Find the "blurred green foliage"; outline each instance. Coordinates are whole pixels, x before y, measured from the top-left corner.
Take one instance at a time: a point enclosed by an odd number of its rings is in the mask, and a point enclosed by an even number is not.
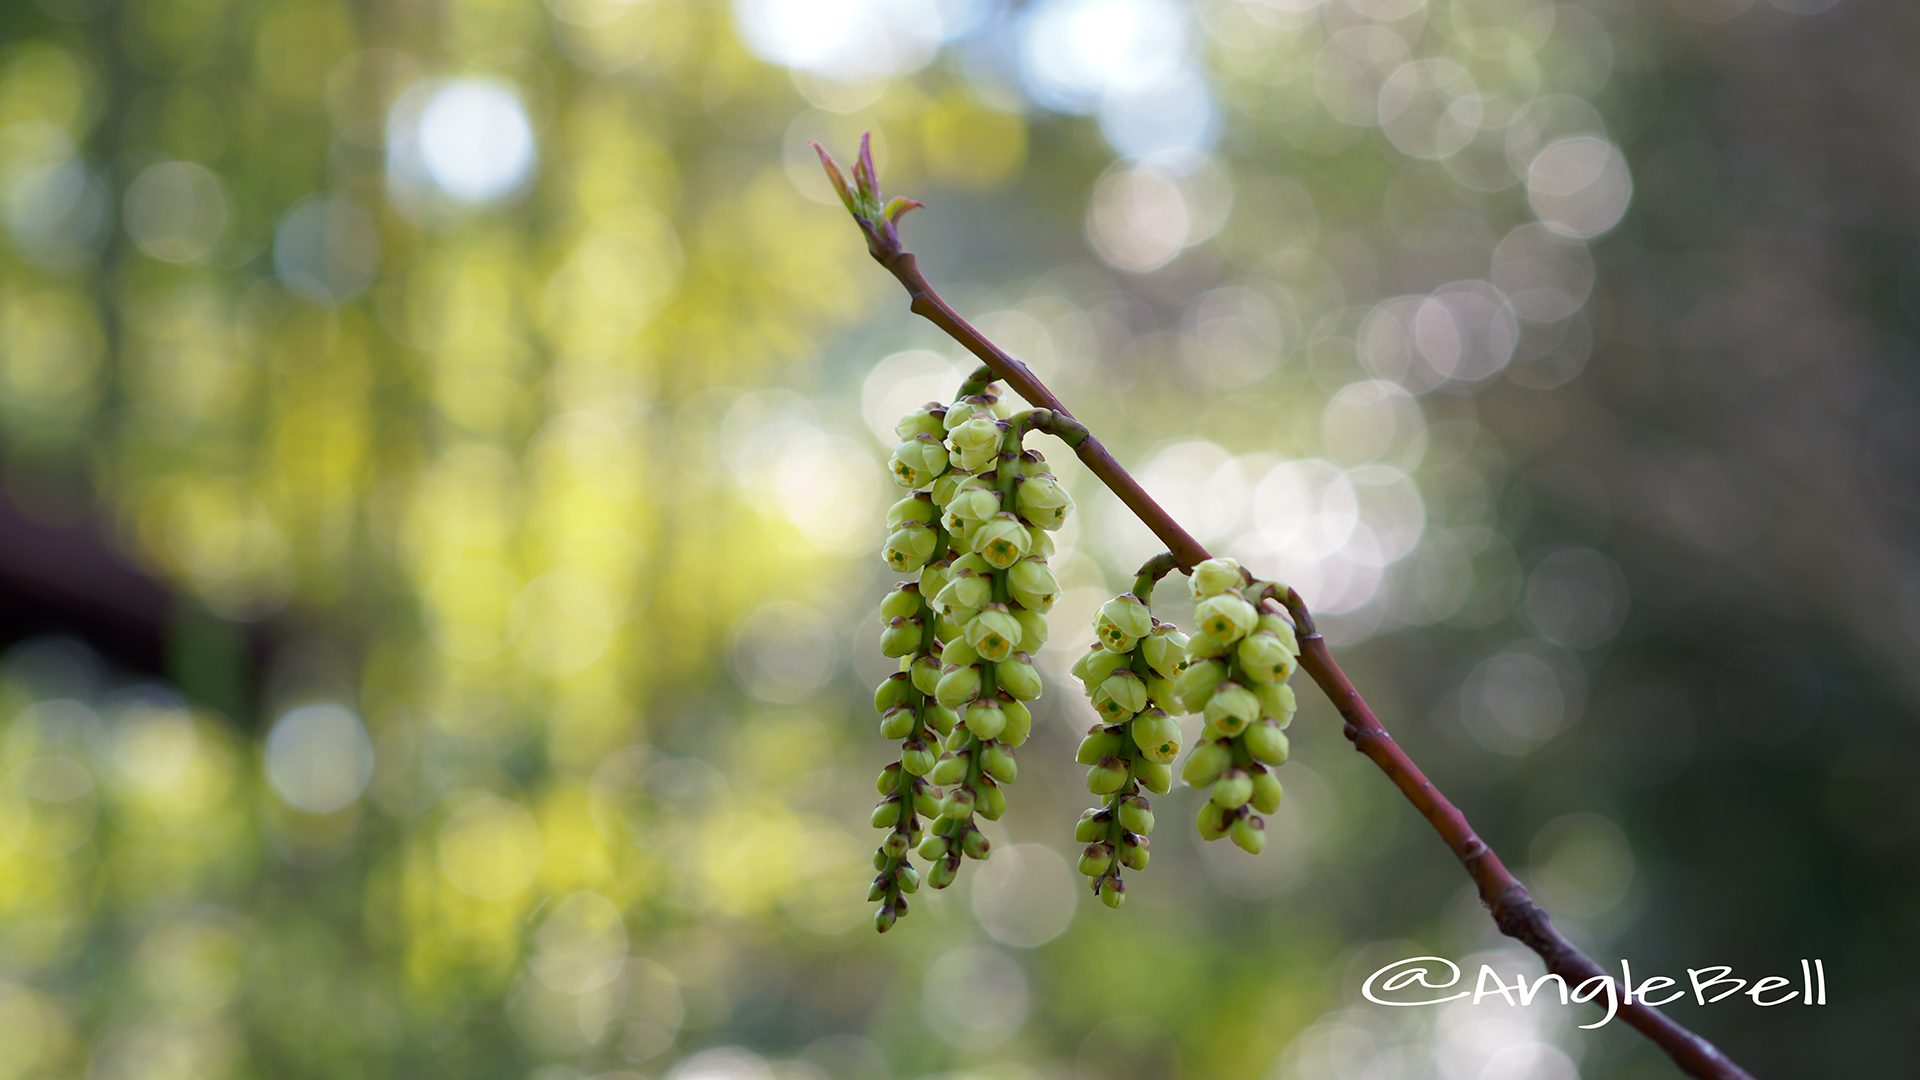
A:
[[[1665,1064],[1621,1026],[1580,1033],[1575,1010],[1380,1010],[1357,995],[1367,971],[1420,952],[1536,970],[1498,938],[1425,826],[1346,748],[1324,703],[1304,703],[1284,807],[1258,860],[1167,827],[1124,912],[1102,911],[1066,861],[1082,792],[1070,748],[1089,720],[1065,672],[1083,640],[1063,628],[1043,659],[1051,681],[993,859],[879,941],[864,916],[869,778],[888,752],[871,727],[886,436],[898,412],[956,386],[967,358],[907,315],[817,172],[808,138],[842,151],[872,128],[888,188],[928,202],[903,231],[954,301],[1037,369],[1205,542],[1301,589],[1384,718],[1592,954],[1668,974],[1716,962],[1772,973],[1825,956],[1836,1005],[1787,1015],[1728,1005],[1681,1013],[1747,1063],[1889,1076],[1888,1026],[1917,1003],[1896,964],[1917,944],[1911,899],[1914,587],[1916,221],[1884,174],[1915,79],[1879,42],[1913,18],[1806,0],[1559,4],[1533,0],[1106,0],[873,2],[17,0],[0,11],[0,461],[11,537],[0,548],[9,647],[0,676],[0,1077],[214,1077],[1655,1076]],[[1146,532],[1069,465],[1082,516],[1060,536],[1058,627],[1078,627],[1155,547]],[[73,528],[131,559],[164,600],[140,604],[39,527]],[[1184,826],[1198,803],[1177,791],[1162,815]]]

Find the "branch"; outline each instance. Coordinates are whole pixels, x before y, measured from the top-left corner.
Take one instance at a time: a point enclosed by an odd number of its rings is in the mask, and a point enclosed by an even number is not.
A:
[[[1478,837],[1463,814],[1424,774],[1386,730],[1332,656],[1304,601],[1290,587],[1283,595],[1272,589],[1262,601],[1285,609],[1298,628],[1302,649],[1300,663],[1342,716],[1346,738],[1393,782],[1463,864],[1500,932],[1524,944],[1571,987],[1593,978],[1609,979],[1621,999],[1620,1016],[1663,1050],[1687,1075],[1714,1080],[1753,1080],[1749,1074],[1706,1040],[1642,1001],[1625,1001],[1617,982],[1553,927],[1546,913],[1488,844]],[[896,226],[899,215],[921,204],[903,199],[882,202],[867,140],[863,135],[856,192],[850,192],[830,156],[817,143],[813,144],[842,198],[867,237],[870,254],[909,292],[912,311],[933,323],[968,350],[1031,404],[1054,414],[1043,428],[1062,435],[1086,465],[1169,549],[1143,569],[1144,575],[1170,561],[1185,571],[1210,557],[1208,551],[1160,506],[1025,364],[998,347],[947,304],[919,270],[915,256],[901,247]]]

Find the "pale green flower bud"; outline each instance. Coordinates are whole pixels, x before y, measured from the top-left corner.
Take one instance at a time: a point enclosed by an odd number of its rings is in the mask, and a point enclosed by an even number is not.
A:
[[[923,838],[918,847],[918,852],[922,858],[930,862],[935,862],[944,858],[947,854],[950,847],[948,839],[943,836],[930,834]]]
[[[1022,651],[1029,653],[1037,652],[1048,640],[1048,629],[1046,620],[1042,612],[1024,606],[1014,608],[1012,612],[1021,625]]]
[[[1030,737],[1032,720],[1030,710],[1021,700],[1002,701],[1001,707],[1006,719],[1005,727],[999,737],[999,741],[1009,747],[1019,747]],[[1010,665],[1000,665],[999,672],[1004,673]]]
[[[1017,651],[1011,658],[996,665],[996,675],[999,688],[1018,701],[1029,701],[1037,699],[1042,694],[1042,679],[1037,667],[1032,663],[1029,654]]]
[[[921,784],[912,795],[916,811],[920,816],[930,819],[937,819],[943,800],[943,794],[939,788],[926,784]]]
[[[879,800],[870,816],[870,823],[874,828],[889,829],[894,827],[899,823],[901,810],[899,795],[889,795]]]
[[[1132,833],[1144,836],[1152,832],[1154,824],[1154,818],[1149,801],[1140,795],[1131,795],[1122,800],[1117,815],[1123,828]]]
[[[1087,787],[1093,794],[1102,795],[1111,794],[1121,789],[1129,779],[1127,764],[1117,756],[1109,756],[1102,759],[1090,769],[1087,779]]]
[[[1233,682],[1224,682],[1218,686],[1203,708],[1207,727],[1219,734],[1230,737],[1239,734],[1260,716],[1260,701],[1251,691]]]
[[[1196,632],[1188,638],[1185,651],[1189,664],[1208,659],[1226,659],[1235,646],[1232,642],[1223,640],[1203,632]]]
[[[1131,870],[1142,871],[1147,867],[1150,855],[1148,843],[1145,838],[1130,834],[1122,839],[1119,849],[1118,860],[1121,865]]]
[[[925,776],[933,770],[936,760],[935,753],[922,742],[915,741],[904,744],[902,751],[900,762],[905,771],[914,776]]]
[[[922,637],[920,620],[895,617],[882,633],[880,643],[882,654],[891,658],[907,657],[918,651]]]
[[[1270,684],[1265,686],[1257,685],[1252,688],[1260,701],[1262,715],[1274,718],[1283,729],[1291,722],[1296,709],[1296,696],[1291,686],[1284,684]]]
[[[911,842],[907,834],[896,830],[888,835],[876,852],[885,858],[896,859],[903,858],[911,846]],[[871,900],[879,897],[870,897]],[[881,869],[887,869],[882,865]]]
[[[1145,680],[1149,701],[1154,705],[1165,710],[1177,713],[1182,711],[1174,681],[1152,674]]]
[[[1005,605],[995,604],[987,607],[964,625],[966,640],[984,660],[998,663],[1009,658],[1021,643],[1021,627]]]
[[[977,800],[976,812],[982,817],[988,820],[999,820],[1005,811],[1006,803],[1004,791],[989,777],[983,777],[977,790]]]
[[[1159,710],[1152,710],[1138,716],[1128,725],[1131,738],[1140,751],[1149,761],[1166,763],[1175,760],[1181,747],[1181,734],[1179,724],[1174,718]]]
[[[1227,835],[1229,826],[1226,814],[1217,804],[1209,801],[1202,803],[1197,815],[1196,826],[1202,839],[1208,841],[1217,840]]]
[[[930,771],[929,779],[936,784],[945,785],[960,783],[966,778],[969,765],[969,756],[963,751],[954,751],[950,750],[939,757]]]
[[[952,884],[957,875],[958,863],[954,856],[949,854],[946,858],[930,866],[926,875],[927,884],[934,889],[943,889]]]
[[[1236,651],[1237,658],[1251,680],[1261,683],[1284,682],[1292,673],[1295,666],[1295,656],[1280,637],[1269,632],[1262,631],[1251,635],[1240,642]]]
[[[1029,555],[1044,561],[1051,559],[1055,553],[1056,547],[1051,535],[1045,530],[1035,526],[1029,526],[1028,531],[1031,545]]]
[[[1195,611],[1195,623],[1200,632],[1220,641],[1234,642],[1254,630],[1258,623],[1258,610],[1237,594],[1223,593],[1201,600]]]
[[[978,663],[980,658],[971,645],[967,644],[962,635],[957,635],[945,641],[940,657],[944,666],[966,666]]]
[[[935,700],[924,703],[923,710],[924,722],[928,728],[943,736],[954,730],[958,720],[958,714],[954,709],[938,704]]]
[[[979,523],[992,519],[1001,509],[999,494],[993,489],[978,480],[962,485],[948,505],[947,513],[957,519],[973,523]]]
[[[1266,837],[1264,819],[1256,814],[1244,814],[1231,822],[1231,837],[1234,844],[1250,854],[1258,855],[1263,851]]]
[[[1244,770],[1236,767],[1225,770],[1211,785],[1209,796],[1212,802],[1226,810],[1234,810],[1244,805],[1251,797],[1253,789],[1252,777]]]
[[[1032,525],[1049,530],[1057,530],[1065,523],[1074,506],[1073,501],[1064,487],[1051,477],[1042,475],[1029,477],[1020,481],[1015,494],[1015,504],[1019,515]]]
[[[1076,761],[1080,764],[1090,766],[1096,765],[1105,758],[1116,755],[1122,747],[1123,731],[1095,725],[1085,736],[1076,751]]]
[[[973,737],[972,733],[962,725],[957,725],[947,733],[942,741],[943,749],[962,755],[969,755]]]
[[[945,433],[944,421],[946,407],[938,402],[929,402],[904,415],[895,428],[896,435],[903,440],[910,440],[921,434],[938,437]]]
[[[1200,661],[1189,664],[1188,668],[1175,680],[1175,687],[1182,709],[1189,713],[1197,713],[1203,710],[1216,687],[1226,680],[1228,673],[1228,665],[1215,661]]]
[[[895,531],[888,536],[883,553],[883,559],[890,568],[899,573],[910,573],[920,570],[932,555],[937,544],[937,536],[932,529],[919,525],[910,525]]]
[[[1184,782],[1194,787],[1202,787],[1210,784],[1232,765],[1232,754],[1228,743],[1214,740],[1203,741],[1190,753],[1182,767],[1181,776]]]
[[[889,467],[897,483],[906,488],[920,488],[932,483],[949,469],[948,455],[943,445],[930,435],[920,435],[897,446],[889,462]]]
[[[917,583],[908,582],[897,586],[886,595],[880,606],[881,623],[885,625],[895,618],[913,618],[923,611],[923,604]]]
[[[964,666],[944,671],[935,691],[936,700],[942,705],[956,709],[979,697],[982,683],[980,669],[976,666]]]
[[[1254,760],[1270,765],[1278,765],[1286,762],[1289,752],[1289,739],[1276,719],[1264,717],[1244,731],[1243,744]]]
[[[968,474],[957,471],[948,471],[935,480],[928,490],[934,505],[943,509],[949,505],[954,497],[968,481],[974,479]]]
[[[1258,812],[1265,814],[1277,812],[1282,800],[1282,786],[1280,780],[1271,770],[1262,769],[1253,774],[1253,792],[1249,804]]]
[[[982,700],[973,703],[966,708],[963,721],[973,736],[983,740],[991,740],[1000,735],[1005,726],[1005,714],[997,702]]]
[[[1104,811],[1089,809],[1084,811],[1076,825],[1074,834],[1076,842],[1087,843],[1106,837],[1110,820]]]
[[[881,770],[876,779],[877,794],[884,795],[895,794],[898,790],[901,768],[899,762],[891,762]]]
[[[930,602],[946,585],[950,576],[952,563],[952,559],[940,559],[926,564],[919,573],[919,592],[922,598]]]
[[[1126,898],[1124,882],[1119,877],[1109,877],[1100,881],[1098,894],[1100,901],[1111,909],[1119,909],[1124,905]]]
[[[1027,557],[1013,565],[1008,573],[1008,587],[1013,600],[1030,610],[1043,613],[1051,609],[1057,601],[1060,588],[1057,578],[1043,561]]]
[[[1045,457],[1038,449],[1024,449],[1017,460],[1017,467],[1019,474],[1022,478],[1039,476],[1052,476]]]
[[[1144,683],[1130,671],[1122,670],[1115,672],[1100,683],[1091,696],[1091,701],[1097,713],[1110,724],[1123,722],[1146,706],[1146,689]]]
[[[951,820],[962,821],[972,816],[976,803],[975,794],[968,788],[958,787],[948,793],[942,803],[940,816]]]
[[[1241,588],[1246,583],[1240,564],[1230,558],[1211,558],[1194,567],[1189,584],[1194,597],[1204,599]]]
[[[899,868],[896,879],[902,892],[911,894],[917,893],[921,879],[919,871],[909,864],[903,863]]]
[[[911,682],[907,673],[897,672],[882,680],[876,688],[874,700],[876,712],[884,714],[895,708],[910,702],[912,690]]]
[[[1134,763],[1134,777],[1147,791],[1157,794],[1167,794],[1171,789],[1174,776],[1171,764],[1143,759]]]
[[[991,844],[985,835],[977,829],[970,829],[962,836],[961,845],[963,853],[970,858],[984,861],[990,856]]]
[[[1013,754],[1004,744],[995,742],[983,748],[981,757],[983,772],[1000,784],[1013,784],[1017,778],[1017,764]]]
[[[995,568],[980,556],[970,552],[958,556],[954,561],[952,571],[955,575],[972,575],[985,579],[989,579]]]
[[[1147,665],[1158,675],[1167,679],[1175,679],[1188,667],[1185,652],[1187,636],[1176,631],[1162,633],[1157,631],[1141,641],[1140,648]]]
[[[933,693],[943,668],[942,659],[930,654],[921,654],[914,657],[909,672],[910,680],[915,689],[921,693],[929,695]]]
[[[1124,669],[1128,666],[1130,658],[1126,653],[1110,651],[1097,644],[1072,665],[1071,673],[1082,682],[1089,697],[1095,688],[1116,671]]]
[[[904,739],[912,732],[916,718],[913,710],[910,706],[902,705],[888,711],[882,718],[880,727],[881,737],[890,740]]]
[[[953,431],[962,425],[976,418],[984,418],[990,421],[995,419],[992,409],[984,402],[969,398],[953,403],[947,407],[943,419],[946,431]]]
[[[1258,631],[1271,633],[1280,638],[1291,655],[1298,657],[1301,651],[1295,628],[1286,618],[1269,611],[1263,611],[1258,627]]]
[[[1114,853],[1111,846],[1103,842],[1094,842],[1085,848],[1078,862],[1078,869],[1084,875],[1090,877],[1099,877],[1107,872],[1113,865]]]
[[[890,532],[911,524],[929,526],[936,520],[938,512],[928,494],[916,492],[905,497],[890,506],[886,516],[886,528]]]
[[[1108,601],[1099,610],[1095,625],[1096,635],[1102,645],[1117,654],[1130,652],[1137,641],[1151,632],[1152,618],[1146,606],[1129,592]]]
[[[880,933],[885,933],[895,925],[898,917],[894,907],[883,905],[875,911],[874,919],[876,931]]]
[[[995,569],[1006,570],[1028,554],[1031,548],[1031,539],[1026,529],[1013,515],[1002,513],[981,524],[971,539],[970,548]]]

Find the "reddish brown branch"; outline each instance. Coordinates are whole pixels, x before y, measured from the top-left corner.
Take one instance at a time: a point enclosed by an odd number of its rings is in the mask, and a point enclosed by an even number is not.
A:
[[[1469,874],[1499,930],[1539,955],[1548,969],[1572,986],[1596,977],[1611,979],[1598,964],[1554,929],[1546,913],[1488,844],[1478,837],[1460,810],[1440,792],[1389,734],[1334,659],[1303,600],[1292,589],[1265,598],[1282,606],[1300,629],[1301,665],[1342,716],[1346,738],[1387,776],[1444,841]],[[879,206],[878,181],[863,139],[861,166],[856,172],[860,199],[848,192],[823,149],[820,156],[866,235],[872,256],[896,277],[910,294],[912,311],[930,321],[971,352],[1031,404],[1071,419],[1068,408],[1026,365],[997,346],[948,305],[920,272],[914,255],[900,247],[895,223],[899,214],[862,214],[861,206]],[[1090,432],[1073,444],[1080,459],[1167,546],[1169,555],[1185,570],[1210,557],[1208,551],[1164,510]],[[1621,1002],[1620,1015],[1667,1054],[1688,1075],[1715,1080],[1752,1080],[1751,1076],[1709,1042],[1644,1002]]]

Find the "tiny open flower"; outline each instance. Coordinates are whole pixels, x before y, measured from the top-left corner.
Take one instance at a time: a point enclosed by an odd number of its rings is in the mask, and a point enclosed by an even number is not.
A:
[[[1110,723],[1118,723],[1147,707],[1145,683],[1130,671],[1120,670],[1110,675],[1097,686],[1091,696],[1091,701],[1096,711]]]
[[[1278,721],[1271,717],[1264,717],[1246,729],[1242,739],[1247,751],[1256,761],[1269,765],[1278,765],[1286,762],[1289,752],[1289,740]]]
[[[985,577],[968,574],[954,575],[934,599],[933,603],[936,610],[957,621],[964,622],[974,617],[992,599],[992,582]]]
[[[1295,655],[1278,635],[1260,630],[1241,641],[1236,650],[1236,656],[1250,680],[1261,683],[1284,682],[1293,672],[1296,661]]]
[[[1181,736],[1178,721],[1163,711],[1153,710],[1136,717],[1129,725],[1130,734],[1137,748],[1150,761],[1164,763],[1173,761],[1181,748]]]
[[[900,443],[895,449],[889,461],[889,468],[896,482],[903,487],[918,489],[932,483],[949,469],[948,456],[943,446],[931,436],[922,435]]]
[[[936,518],[938,513],[929,496],[924,493],[917,492],[904,497],[891,505],[886,516],[886,528],[891,531],[910,524],[931,525]]]
[[[1241,588],[1246,582],[1240,563],[1230,558],[1213,558],[1203,561],[1194,567],[1190,581],[1191,593],[1197,598],[1206,598]]]
[[[1004,434],[1001,423],[986,415],[977,414],[947,431],[954,458],[960,462],[962,467],[971,472],[981,472],[992,468],[998,459]]]
[[[966,640],[983,659],[997,663],[1009,658],[1021,644],[1021,630],[1019,622],[1004,605],[990,605],[965,624]]]
[[[938,438],[944,434],[945,406],[938,402],[928,402],[905,415],[895,426],[896,435],[902,440],[911,440],[919,435],[924,434]]]
[[[911,573],[922,568],[934,552],[937,544],[937,536],[933,530],[921,525],[909,525],[895,531],[888,536],[883,554],[886,564],[896,572]]]
[[[1161,631],[1160,627],[1156,627],[1154,632],[1140,643],[1142,654],[1148,665],[1155,673],[1166,679],[1176,679],[1187,666],[1185,650],[1188,641],[1187,636],[1175,630]]]
[[[1012,514],[1002,513],[981,524],[971,539],[971,549],[995,569],[1006,570],[1028,554],[1032,545],[1027,529]]]
[[[1029,523],[1043,529],[1053,530],[1062,527],[1073,508],[1073,500],[1064,487],[1050,476],[1028,476],[1021,481],[1015,495],[1015,504],[1020,515]]]
[[[1228,666],[1218,661],[1206,660],[1191,663],[1175,681],[1175,689],[1184,710],[1189,713],[1197,713],[1203,710],[1216,687],[1226,679],[1229,672]]]
[[[1041,695],[1043,686],[1040,674],[1026,652],[1016,652],[1013,656],[996,665],[996,675],[999,688],[1018,701],[1022,702],[1035,700]]]
[[[1272,814],[1279,809],[1282,799],[1282,786],[1280,780],[1271,770],[1261,769],[1253,774],[1253,791],[1249,804],[1255,810],[1263,814]]]
[[[1049,611],[1057,601],[1060,588],[1058,579],[1044,562],[1036,559],[1028,558],[1015,563],[1008,572],[1008,586],[1011,597],[1023,606],[1036,612]]]
[[[1152,619],[1146,605],[1128,592],[1108,601],[1099,609],[1095,624],[1096,635],[1103,646],[1116,653],[1129,653],[1136,642],[1151,633]]]
[[[1256,629],[1259,616],[1256,608],[1236,594],[1222,593],[1202,600],[1197,606],[1195,612],[1196,625],[1201,632],[1221,642],[1235,641]]]
[[[1204,707],[1205,720],[1208,727],[1222,736],[1237,736],[1259,717],[1261,708],[1259,700],[1251,691],[1235,683],[1223,682],[1215,690]]]

